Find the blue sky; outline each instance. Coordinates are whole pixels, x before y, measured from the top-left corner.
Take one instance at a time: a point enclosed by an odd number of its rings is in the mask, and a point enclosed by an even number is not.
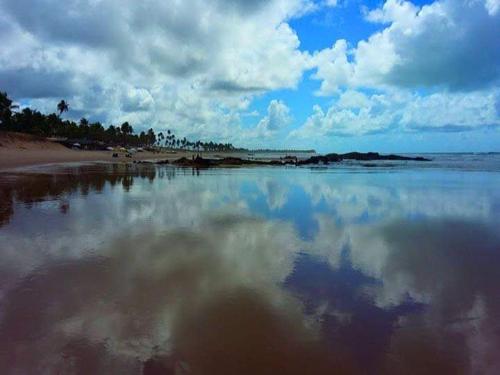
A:
[[[314,148],[321,152],[354,150],[392,152],[457,151],[500,151],[500,0],[380,1],[336,0],[187,0],[182,2],[153,0],[141,3],[130,0],[77,1],[69,0],[62,4],[55,0],[34,1],[29,9],[12,0],[5,0],[0,5],[0,28],[4,41],[0,56],[0,88],[20,103],[47,112],[54,111],[56,102],[62,98],[70,103],[69,117],[77,120],[82,117],[108,125],[129,121],[137,131],[151,127],[158,131],[173,130],[176,134],[193,139],[224,141],[247,147]]]

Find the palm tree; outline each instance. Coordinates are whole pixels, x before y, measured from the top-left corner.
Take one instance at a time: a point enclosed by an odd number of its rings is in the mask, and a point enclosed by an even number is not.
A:
[[[141,146],[145,146],[147,143],[147,136],[145,132],[143,131],[141,131],[139,137],[139,141],[141,145]]]
[[[127,135],[132,133],[132,128],[128,122],[124,122],[121,126],[121,130],[124,135]]]
[[[10,121],[12,114],[13,109],[15,109],[19,108],[19,106],[14,104],[13,103],[11,99],[9,99],[6,92],[0,92],[0,124],[2,124],[2,127],[8,127],[10,123]]]
[[[156,136],[153,129],[151,128],[150,128],[147,133],[147,136],[149,145],[154,145],[156,142]]]
[[[0,113],[4,114],[3,113],[8,110],[11,111],[14,109],[20,108],[18,107],[20,106],[13,104],[12,100],[8,98],[7,93],[5,92],[0,92]]]
[[[158,146],[160,146],[163,139],[165,138],[163,132],[159,132],[157,138],[158,138],[157,140]]]
[[[69,104],[64,100],[62,100],[57,104],[57,108],[59,112],[59,115],[62,115],[63,112],[67,112],[69,109]]]
[[[128,122],[123,122],[120,128],[122,135],[122,141],[125,146],[128,142],[127,141],[128,136],[132,134],[132,128]]]

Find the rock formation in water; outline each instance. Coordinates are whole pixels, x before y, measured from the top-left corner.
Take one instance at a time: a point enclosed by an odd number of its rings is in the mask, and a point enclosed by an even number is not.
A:
[[[345,160],[372,161],[431,161],[422,157],[410,157],[391,154],[389,155],[383,155],[373,152],[364,153],[354,152],[342,154],[331,153],[324,155],[313,156],[303,160],[299,160],[294,157],[287,157],[268,161],[258,160],[251,160],[234,157],[229,157],[218,159],[211,159],[198,156],[191,159],[183,157],[173,161],[170,163],[177,166],[186,167],[203,168],[232,166],[255,165],[270,165],[274,166],[293,165],[311,165],[336,163]],[[156,164],[167,164],[169,161],[160,161]]]
[[[363,153],[357,152],[349,152],[351,153],[340,154],[332,153],[324,155],[314,156],[307,159],[298,161],[297,165],[318,164],[320,163],[327,164],[334,162],[339,162],[343,160],[371,161],[387,161],[385,160],[394,161],[429,161],[431,160],[419,156],[417,157],[410,157],[391,154],[389,155],[382,155],[378,153],[374,152]]]

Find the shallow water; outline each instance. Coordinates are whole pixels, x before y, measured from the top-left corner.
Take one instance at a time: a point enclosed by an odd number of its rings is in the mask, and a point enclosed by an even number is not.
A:
[[[32,169],[25,173],[0,174],[0,368],[2,374],[80,373],[85,374],[162,374],[369,373],[500,373],[500,174],[487,169],[425,168],[273,168],[198,170],[151,166],[98,165]]]

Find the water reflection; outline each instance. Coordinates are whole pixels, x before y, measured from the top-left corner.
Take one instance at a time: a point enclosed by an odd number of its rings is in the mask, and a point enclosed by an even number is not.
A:
[[[84,167],[80,166],[72,168],[61,168],[55,173],[6,174],[0,178],[1,193],[0,198],[0,226],[9,222],[10,218],[13,214],[13,207],[16,202],[21,202],[30,207],[36,202],[57,199],[65,195],[78,192],[85,197],[90,192],[102,192],[107,183],[111,186],[122,185],[125,191],[129,191],[135,178],[148,179],[151,183],[156,175],[156,168],[152,166],[138,166],[123,164],[114,164],[108,165],[104,164]],[[61,210],[65,213],[69,207],[61,204]],[[175,169],[170,172],[175,173]]]
[[[4,373],[301,373],[495,373],[500,371],[500,334],[497,322],[500,315],[500,255],[498,174],[424,173],[318,173],[307,170],[250,169],[195,172],[148,165],[119,166],[99,165],[0,177],[3,225],[0,229],[0,366]]]

